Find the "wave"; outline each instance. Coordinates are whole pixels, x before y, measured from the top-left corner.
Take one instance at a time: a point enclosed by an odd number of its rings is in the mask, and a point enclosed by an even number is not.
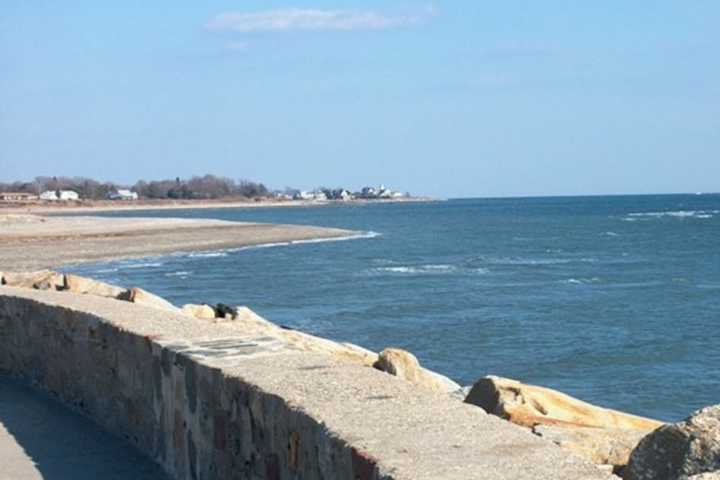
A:
[[[119,267],[119,268],[126,269],[149,268],[155,268],[160,267],[164,264],[161,262],[141,262],[139,263],[135,263],[125,264]]]
[[[560,281],[560,283],[575,285],[584,285],[596,283],[600,282],[602,280],[598,277],[593,277],[591,278],[571,278],[564,280]]]
[[[469,268],[446,264],[426,264],[422,265],[403,265],[380,267],[372,268],[371,271],[377,273],[415,275],[438,275],[456,273],[465,273],[486,274],[491,273],[489,269],[481,267]]]
[[[720,210],[677,210],[675,211],[641,212],[636,212],[630,213],[622,220],[629,221],[634,221],[638,219],[646,219],[670,217],[673,218],[693,218],[706,219],[713,218],[715,215],[720,214]]]
[[[456,271],[458,268],[452,265],[440,264],[427,264],[429,265],[407,266],[379,267],[372,270],[376,272],[387,273],[414,274],[435,274],[450,273]]]
[[[599,260],[590,257],[574,258],[537,258],[515,257],[496,257],[498,258],[478,259],[486,263],[492,265],[510,265],[523,266],[528,265],[532,266],[553,265],[557,265],[575,263],[595,263]]]
[[[165,273],[165,276],[169,277],[178,276],[182,277],[190,275],[191,272],[185,271],[179,271],[175,272],[171,272]]]
[[[376,232],[372,231],[369,231],[345,236],[325,238],[320,238],[297,240],[287,242],[292,245],[297,244],[322,243],[331,242],[352,240],[361,239],[366,239],[375,238],[380,236],[383,234]]]
[[[620,234],[610,231],[606,231],[601,234],[602,236],[615,237],[619,237],[620,235]]]
[[[190,258],[207,258],[224,257],[228,255],[227,250],[222,251],[200,252],[194,252],[187,255]]]
[[[191,258],[203,258],[226,257],[228,254],[250,250],[288,246],[296,245],[320,243],[344,241],[360,239],[369,239],[381,236],[383,234],[373,231],[369,231],[345,236],[325,238],[315,238],[278,242],[271,242],[224,249],[218,250],[198,252],[175,252],[172,256],[181,256]]]

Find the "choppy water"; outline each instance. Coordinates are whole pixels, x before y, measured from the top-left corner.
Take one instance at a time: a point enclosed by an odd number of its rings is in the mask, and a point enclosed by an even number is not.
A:
[[[336,339],[353,342],[377,350],[393,345],[413,351],[423,364],[468,385],[482,375],[495,374],[555,388],[594,403],[672,421],[704,405],[720,402],[720,195],[652,196],[463,200],[433,203],[303,208],[194,210],[116,213],[125,216],[177,216],[332,226],[374,232],[361,239],[206,252],[79,266],[67,269],[127,286],[136,285],[154,291],[176,303],[211,302],[245,304],[275,322]]]

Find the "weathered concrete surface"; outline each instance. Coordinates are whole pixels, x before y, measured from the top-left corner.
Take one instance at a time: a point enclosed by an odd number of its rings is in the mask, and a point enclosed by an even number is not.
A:
[[[37,391],[7,377],[0,376],[0,480],[57,480],[62,479],[85,480],[159,480],[168,479],[159,466],[140,454],[136,449],[105,431],[92,422]]]
[[[141,449],[179,479],[401,479],[609,479],[609,474],[516,426],[484,413],[481,409],[417,387],[369,367],[321,353],[301,352],[281,339],[253,336],[243,331],[242,322],[208,323],[173,313],[109,299],[66,293],[0,287],[0,370],[31,379]]]

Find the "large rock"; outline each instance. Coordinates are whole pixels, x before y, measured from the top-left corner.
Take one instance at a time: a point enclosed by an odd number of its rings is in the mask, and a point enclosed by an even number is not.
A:
[[[523,384],[518,381],[499,377],[489,376],[476,382],[465,401],[483,408],[486,412],[499,416],[519,425],[530,427],[540,424],[545,425],[596,427],[600,428],[642,430],[649,431],[662,426],[662,422],[592,405],[551,389]]]
[[[191,304],[186,304],[181,309],[184,314],[200,319],[205,320],[214,320],[216,316],[215,310],[210,306],[205,304],[201,305]]]
[[[718,470],[718,471],[700,474],[699,475],[695,475],[688,477],[688,480],[720,480],[720,470]]]
[[[649,432],[645,430],[626,430],[585,427],[564,427],[544,425],[538,425],[533,428],[533,433],[554,443],[597,465],[611,465],[616,468],[624,466],[628,463],[631,452]]]
[[[179,313],[182,311],[163,298],[139,288],[135,287],[129,290],[124,294],[119,297],[119,299],[146,306],[158,309]]]
[[[337,342],[315,336],[301,332],[281,327],[261,317],[247,307],[237,307],[235,321],[226,324],[232,328],[237,328],[248,334],[275,338],[299,350],[327,354],[344,361],[370,366],[378,359],[378,354],[353,344]]]
[[[450,394],[463,388],[448,378],[436,373],[421,367],[416,357],[411,353],[401,349],[391,348],[387,348],[381,352],[378,359],[373,366],[380,370],[408,381],[412,383],[434,391],[442,392]]]
[[[118,299],[123,295],[127,293],[126,289],[91,279],[71,274],[66,274],[64,280],[64,287],[63,289],[73,293],[93,295],[98,296]]]
[[[41,271],[23,272],[4,272],[2,275],[2,283],[6,285],[14,287],[39,289],[44,290],[51,289],[53,290],[62,288],[64,281],[64,275],[50,270],[39,270]]]
[[[666,425],[656,430],[642,440],[632,453],[624,477],[628,480],[686,480],[698,474],[720,471],[720,404],[699,410],[682,422]]]

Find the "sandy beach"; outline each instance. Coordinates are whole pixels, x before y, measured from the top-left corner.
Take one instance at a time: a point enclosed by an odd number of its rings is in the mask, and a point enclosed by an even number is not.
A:
[[[0,271],[56,268],[64,265],[114,259],[132,258],[188,251],[205,251],[290,241],[347,237],[359,233],[346,230],[307,226],[246,223],[201,219],[142,218],[63,217],[59,216],[47,217],[32,215],[0,215]]]
[[[236,208],[267,208],[290,207],[347,206],[398,203],[411,203],[440,201],[429,197],[408,197],[389,199],[355,199],[346,201],[332,200],[264,200],[260,201],[225,199],[215,200],[152,200],[144,199],[133,201],[113,201],[109,200],[93,201],[22,203],[0,203],[0,215],[11,214],[38,214],[89,213],[103,211],[175,210],[180,209],[213,209]]]

